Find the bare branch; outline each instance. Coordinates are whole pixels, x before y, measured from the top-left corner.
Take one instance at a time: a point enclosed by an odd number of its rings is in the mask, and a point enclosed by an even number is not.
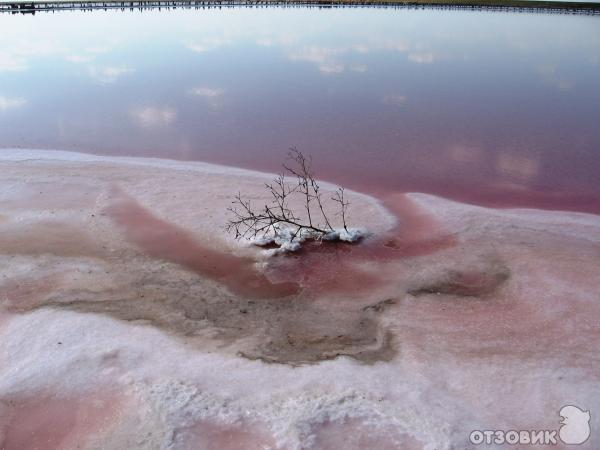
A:
[[[347,232],[348,230],[346,220],[347,209],[350,203],[345,200],[344,193],[344,188],[340,186],[336,191],[334,195],[331,199],[335,202],[339,203],[340,207],[340,214],[342,219],[343,227]]]
[[[283,164],[284,168],[297,177],[297,189],[305,196],[305,202],[304,206],[306,211],[309,226],[313,226],[310,206],[313,198],[310,181],[315,179],[314,178],[311,168],[311,160],[307,160],[303,154],[294,147],[290,147],[288,154],[288,159],[295,165],[289,165]]]
[[[292,242],[307,233],[314,239],[322,239],[325,235],[334,230],[330,220],[325,211],[319,184],[312,169],[312,158],[307,158],[293,146],[289,151],[287,161],[283,166],[288,173],[295,177],[295,183],[288,183],[283,173],[279,175],[270,183],[266,183],[265,188],[272,198],[272,203],[264,205],[263,209],[255,210],[249,200],[244,199],[240,192],[235,196],[231,206],[228,210],[231,216],[226,226],[226,231],[234,233],[235,239],[272,235],[277,236],[285,229],[289,230]],[[346,220],[349,202],[344,198],[344,188],[339,188],[331,199],[338,204],[344,229],[348,231]],[[306,216],[305,222],[290,207],[289,202],[292,196],[300,196]],[[314,219],[320,216],[324,222],[323,226]],[[317,210],[316,217],[314,209],[315,203]]]

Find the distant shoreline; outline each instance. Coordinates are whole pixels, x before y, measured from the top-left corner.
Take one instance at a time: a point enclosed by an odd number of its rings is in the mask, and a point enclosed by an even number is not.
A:
[[[539,11],[562,13],[600,14],[600,2],[584,2],[533,0],[257,0],[136,0],[132,1],[114,0],[91,1],[81,0],[16,0],[10,1],[0,0],[0,12],[23,13],[34,13],[38,11],[106,9],[136,9],[159,8],[202,8],[236,6],[303,6],[323,8],[350,6],[372,6],[418,8],[423,7],[458,9],[473,9],[532,12]]]

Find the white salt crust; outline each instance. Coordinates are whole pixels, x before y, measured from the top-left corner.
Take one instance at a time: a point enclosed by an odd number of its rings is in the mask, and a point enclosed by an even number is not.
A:
[[[347,357],[300,367],[252,361],[224,352],[194,348],[144,323],[117,321],[106,316],[43,308],[25,314],[0,314],[0,400],[50,392],[57,396],[86,396],[95,389],[109,387],[135,398],[134,406],[121,415],[117,424],[96,439],[81,443],[81,448],[211,448],[183,440],[182,431],[203,423],[263,430],[279,448],[319,448],[319,433],[329,430],[327,424],[354,420],[351,430],[359,434],[362,429],[383,447],[436,449],[469,448],[468,435],[472,429],[558,429],[558,410],[565,404],[578,405],[592,413],[592,430],[600,430],[600,366],[595,352],[599,335],[592,325],[600,323],[598,244],[600,237],[600,218],[594,215],[530,210],[496,210],[466,205],[423,194],[408,195],[460,239],[459,248],[380,267],[381,272],[402,275],[414,269],[424,278],[444,263],[451,267],[471,252],[494,253],[511,268],[511,280],[496,297],[457,306],[455,298],[403,296],[398,307],[383,319],[396,334],[397,356],[391,361],[365,365]],[[69,152],[0,150],[0,162],[6,166],[26,164],[35,168],[35,176],[48,169],[48,181],[61,161],[77,164],[72,171],[98,163],[132,167],[136,177],[153,176],[155,168],[258,179],[258,185],[269,175],[206,164],[135,158],[106,158]],[[84,267],[99,273],[103,263],[96,258],[24,255],[0,259],[0,269],[7,278],[37,276],[36,272]],[[20,211],[16,207],[7,226],[53,217],[47,210]],[[516,322],[532,329],[511,341],[508,333],[495,339],[486,334],[492,325],[509,329]],[[155,200],[140,189],[137,193],[148,208],[160,211],[164,197]],[[388,229],[396,222],[378,203],[380,230]],[[223,230],[205,228],[220,222],[221,218],[203,222],[198,235],[221,235]],[[55,211],[61,218],[77,218],[77,206]],[[600,435],[595,432],[582,449],[599,448]],[[2,424],[4,405],[0,404],[0,444],[6,431]],[[390,293],[401,286],[390,282]],[[164,189],[177,189],[176,181]],[[365,203],[372,204],[372,198],[364,196]]]

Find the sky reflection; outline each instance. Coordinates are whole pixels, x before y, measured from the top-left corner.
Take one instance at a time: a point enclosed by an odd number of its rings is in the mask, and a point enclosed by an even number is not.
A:
[[[317,10],[275,8],[73,13],[0,16],[0,146],[8,147],[61,148],[87,152],[203,160],[276,171],[287,148],[292,145],[316,156],[324,177],[379,194],[400,190],[433,192],[459,199],[500,205],[513,204],[600,212],[600,128],[600,17],[455,11],[352,9]]]

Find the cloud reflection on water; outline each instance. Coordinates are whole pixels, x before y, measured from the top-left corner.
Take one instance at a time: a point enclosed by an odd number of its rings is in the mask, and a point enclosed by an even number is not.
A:
[[[22,98],[14,98],[2,96],[0,94],[0,112],[6,111],[10,109],[19,108],[25,105],[28,102]]]
[[[342,9],[333,11],[269,8],[255,9],[194,10],[60,14],[25,17],[0,16],[0,84],[6,97],[4,110],[15,110],[14,99],[25,98],[35,106],[27,119],[21,114],[5,114],[0,125],[4,144],[78,148],[179,158],[177,143],[185,142],[185,157],[273,170],[286,148],[293,144],[318,156],[325,176],[366,186],[402,190],[441,190],[458,187],[472,193],[474,186],[514,183],[544,192],[566,190],[595,191],[593,154],[600,144],[597,105],[600,100],[600,29],[597,18],[532,14],[503,14],[463,11]],[[38,124],[35,135],[30,134],[30,120]],[[565,148],[574,157],[565,158]]]
[[[22,71],[27,69],[28,67],[26,59],[20,56],[15,55],[5,51],[0,51],[0,72],[9,71]]]
[[[177,112],[174,108],[166,106],[147,106],[143,107],[136,107],[131,110],[130,114],[136,124],[143,128],[150,129],[158,127],[164,127],[173,123],[177,118]]]
[[[91,78],[96,81],[102,84],[110,84],[115,82],[125,75],[128,75],[134,73],[134,69],[131,68],[124,65],[119,66],[103,66],[99,67],[93,66],[88,67],[88,72]]]

